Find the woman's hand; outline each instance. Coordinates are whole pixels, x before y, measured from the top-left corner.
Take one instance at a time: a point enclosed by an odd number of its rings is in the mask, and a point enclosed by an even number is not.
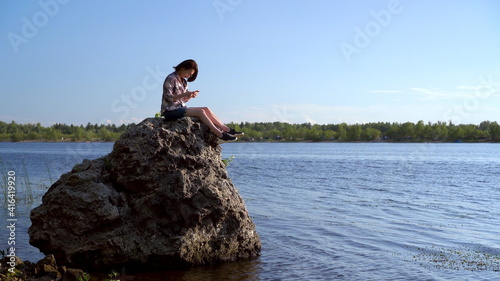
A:
[[[183,94],[182,95],[183,101],[186,102],[190,100],[191,98],[195,98],[197,95],[199,91],[197,90],[198,91],[194,91],[192,92],[188,91]]]
[[[191,93],[190,98],[196,98],[197,94],[198,96],[199,91],[197,90],[195,91],[189,93]]]

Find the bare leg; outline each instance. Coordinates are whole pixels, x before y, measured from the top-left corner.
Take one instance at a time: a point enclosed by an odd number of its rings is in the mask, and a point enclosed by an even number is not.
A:
[[[208,117],[204,109],[205,108],[195,107],[188,107],[186,113],[187,116],[191,116],[199,118],[201,122],[202,122],[208,126],[213,133],[219,137],[223,135],[222,131],[217,128],[214,124],[212,120]]]
[[[202,107],[202,108],[209,119],[217,126],[225,132],[227,132],[231,129],[225,125],[208,107]]]

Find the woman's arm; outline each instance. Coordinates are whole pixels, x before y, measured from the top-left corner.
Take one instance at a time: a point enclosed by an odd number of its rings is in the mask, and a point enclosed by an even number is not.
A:
[[[183,99],[183,102],[188,102],[191,98],[195,98],[197,95],[199,91],[197,90],[195,91],[188,91],[185,93],[183,93],[188,95]]]
[[[172,95],[173,101],[177,101],[178,100],[183,99],[184,103],[185,102],[191,98],[193,93],[194,92],[186,91],[185,93],[177,95]]]
[[[170,74],[166,79],[163,86],[163,97],[164,101],[168,104],[171,104],[179,101],[186,102],[192,98],[196,97],[199,91],[187,91],[187,85],[184,85],[186,90],[186,92],[179,94],[175,93],[181,89],[183,88],[181,87],[176,88],[175,84],[178,84],[177,76]]]
[[[191,96],[192,92],[187,91],[181,94],[177,94],[175,84],[179,83],[178,82],[176,76],[171,74],[166,79],[163,86],[163,96],[164,100],[168,103],[172,103],[181,100],[187,99]]]

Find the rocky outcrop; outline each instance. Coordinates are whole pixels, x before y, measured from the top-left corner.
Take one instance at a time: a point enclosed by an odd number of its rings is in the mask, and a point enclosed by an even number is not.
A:
[[[78,269],[68,268],[64,266],[58,266],[53,255],[48,255],[36,263],[33,263],[29,261],[23,261],[17,257],[6,257],[0,260],[0,280],[5,281],[19,281],[26,280],[33,281],[52,280],[73,281],[84,280],[85,274],[82,270]]]
[[[55,182],[43,197],[42,204],[31,212],[32,225],[29,229],[30,243],[38,248],[45,254],[53,254],[60,264],[91,270],[124,267],[142,269],[162,269],[174,267],[217,263],[255,256],[260,253],[261,244],[243,200],[229,178],[221,157],[221,148],[217,143],[217,139],[207,127],[194,118],[186,117],[173,122],[164,122],[158,118],[146,119],[123,134],[114,145],[113,150],[109,155],[91,161],[85,160]]]

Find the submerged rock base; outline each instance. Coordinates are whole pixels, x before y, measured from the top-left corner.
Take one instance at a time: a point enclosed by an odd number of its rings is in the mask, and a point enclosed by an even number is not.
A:
[[[29,229],[30,243],[38,248],[45,254],[53,254],[60,264],[91,270],[125,267],[146,270],[218,263],[256,256],[260,254],[261,242],[243,200],[229,178],[221,157],[221,149],[217,142],[217,137],[204,125],[194,118],[186,117],[173,122],[165,122],[158,118],[149,118],[125,132],[114,145],[112,153],[93,161],[85,160],[55,182],[43,197],[42,204],[31,212],[32,225]]]

